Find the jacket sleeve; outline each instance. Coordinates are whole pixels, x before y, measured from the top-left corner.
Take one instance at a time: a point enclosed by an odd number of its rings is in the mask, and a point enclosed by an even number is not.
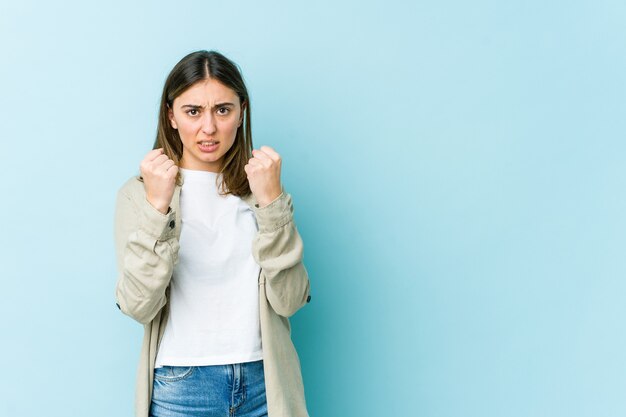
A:
[[[148,324],[166,303],[166,289],[170,282],[174,266],[177,260],[179,243],[175,233],[175,213],[170,207],[167,214],[162,214],[148,202],[144,195],[137,199],[133,199],[121,189],[117,195],[115,214],[115,240],[118,274],[115,293],[118,308],[125,314],[143,324]]]
[[[261,267],[261,279],[265,281],[265,291],[267,299],[276,313],[282,316],[290,317],[310,300],[310,285],[308,275],[303,263],[303,242],[297,230],[293,217],[293,209],[291,196],[283,191],[280,196],[268,205],[260,208],[255,206],[255,211],[259,230],[255,237],[252,247],[253,255],[256,261]]]

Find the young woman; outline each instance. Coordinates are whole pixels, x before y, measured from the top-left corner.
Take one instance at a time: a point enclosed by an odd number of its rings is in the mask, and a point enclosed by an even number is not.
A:
[[[310,283],[302,261],[303,243],[294,223],[292,200],[280,183],[281,156],[267,145],[253,150],[250,123],[250,100],[238,66],[216,51],[198,51],[185,56],[172,70],[165,83],[160,106],[157,137],[153,148],[140,163],[140,175],[132,177],[118,190],[115,217],[115,239],[119,274],[115,293],[118,309],[145,326],[136,385],[136,416],[141,417],[181,416],[307,417],[299,359],[291,339],[289,317],[310,300]]]

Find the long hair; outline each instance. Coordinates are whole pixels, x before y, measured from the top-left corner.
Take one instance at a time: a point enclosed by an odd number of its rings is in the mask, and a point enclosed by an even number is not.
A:
[[[178,131],[171,126],[167,111],[172,107],[174,99],[196,83],[208,79],[214,79],[231,89],[238,95],[244,116],[242,124],[238,127],[234,143],[223,157],[220,170],[222,181],[219,185],[222,194],[231,194],[241,197],[249,195],[251,191],[244,168],[248,161],[252,157],[251,112],[249,95],[241,73],[237,65],[219,52],[202,50],[188,54],[177,63],[168,76],[165,83],[160,104],[156,139],[152,149],[163,148],[165,154],[179,166],[183,150],[182,144]],[[179,169],[176,180],[177,184],[181,185],[181,173]]]

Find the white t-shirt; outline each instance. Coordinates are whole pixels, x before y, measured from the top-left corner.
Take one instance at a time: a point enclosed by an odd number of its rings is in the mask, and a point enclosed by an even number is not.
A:
[[[181,228],[179,260],[174,269],[170,291],[170,313],[158,351],[155,367],[166,365],[179,366],[196,366],[230,364],[254,361],[262,359],[258,293],[258,280],[260,268],[252,256],[252,241],[258,229],[253,211],[241,198],[231,195],[219,196],[216,180],[218,173],[180,168],[184,179],[180,194]]]

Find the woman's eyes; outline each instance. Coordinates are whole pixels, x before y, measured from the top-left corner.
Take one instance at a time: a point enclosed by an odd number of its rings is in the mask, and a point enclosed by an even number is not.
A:
[[[217,109],[217,111],[219,115],[225,115],[229,113],[230,111],[231,110],[227,107],[222,107]],[[191,116],[196,116],[199,114],[199,110],[197,109],[191,109],[186,112],[186,113]]]

